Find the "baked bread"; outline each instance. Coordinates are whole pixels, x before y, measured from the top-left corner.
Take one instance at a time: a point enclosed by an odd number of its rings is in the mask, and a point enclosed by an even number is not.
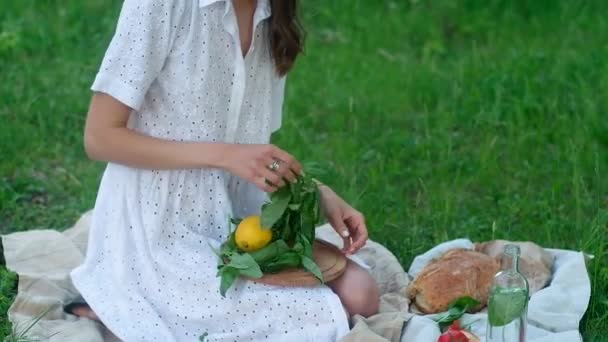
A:
[[[500,270],[500,264],[496,259],[475,251],[460,249],[448,251],[438,259],[428,264],[420,273],[409,286],[407,290],[407,295],[421,312],[428,314],[442,312],[448,310],[449,304],[460,297],[469,296],[480,302],[479,306],[470,310],[474,312],[479,311],[487,304],[489,290],[495,275]]]
[[[529,284],[530,294],[534,293],[545,287],[551,279],[554,259],[551,255],[541,247],[534,243],[530,242],[512,242],[504,240],[495,240],[487,242],[476,244],[476,250],[496,259],[498,262],[502,262],[502,258],[505,245],[510,244],[514,244],[519,246],[521,251],[519,266],[519,270],[527,279]]]

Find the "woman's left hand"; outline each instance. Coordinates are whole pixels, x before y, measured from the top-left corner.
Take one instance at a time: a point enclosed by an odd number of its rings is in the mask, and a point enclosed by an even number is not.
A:
[[[343,251],[347,254],[352,254],[358,251],[366,242],[368,238],[368,231],[365,223],[365,219],[363,215],[348,204],[331,189],[325,185],[320,185],[321,201],[321,205],[324,213],[329,223],[344,240],[344,247]]]

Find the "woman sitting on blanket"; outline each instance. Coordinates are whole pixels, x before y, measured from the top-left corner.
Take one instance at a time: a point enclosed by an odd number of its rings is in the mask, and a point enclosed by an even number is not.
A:
[[[348,317],[357,314],[368,316],[378,311],[378,289],[368,272],[350,261],[343,276],[325,286],[310,288],[288,288],[241,281],[223,299],[218,292],[217,258],[206,242],[226,240],[227,218],[258,214],[267,194],[293,180],[302,170],[299,162],[287,152],[269,143],[271,133],[280,127],[285,78],[302,49],[302,37],[295,13],[296,0],[125,0],[114,35],[92,87],[94,91],[85,129],[85,148],[90,158],[108,162],[97,196],[86,259],[72,274],[73,282],[87,303],[71,307],[75,314],[99,320],[121,339],[127,341],[193,341],[203,334],[211,341],[335,341],[349,330]],[[322,186],[322,204],[328,220],[345,241],[345,253],[352,254],[365,244],[368,234],[363,217],[327,186]]]

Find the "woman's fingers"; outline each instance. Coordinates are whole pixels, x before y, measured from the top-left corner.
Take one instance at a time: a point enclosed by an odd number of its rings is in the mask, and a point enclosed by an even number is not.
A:
[[[253,183],[260,189],[265,192],[273,192],[277,190],[277,188],[273,185],[268,183],[265,177],[259,176],[255,178]]]
[[[335,216],[331,217],[327,217],[330,224],[334,229],[342,238],[344,243],[343,250],[346,254],[350,253],[352,240],[351,239],[352,237],[350,233],[349,229],[345,224],[345,223],[340,216]]]
[[[275,148],[272,153],[272,157],[280,161],[280,165],[279,170],[287,179],[291,180],[288,171],[293,172],[294,176],[300,175],[302,172],[302,167],[300,163],[292,156],[288,153],[278,148]],[[281,170],[281,167],[286,167],[285,169]]]
[[[269,192],[275,191],[279,188],[285,186],[285,181],[296,182],[302,171],[302,166],[295,158],[288,153],[273,145],[257,145],[263,148],[258,150],[257,154],[252,161],[254,162],[253,166],[251,170],[255,178],[252,182],[257,186],[264,191]]]
[[[263,163],[263,167],[278,175],[282,179],[284,179],[290,182],[294,182],[297,181],[297,176],[289,167],[284,161],[271,157],[265,157]],[[277,166],[273,170],[272,168],[273,164]]]
[[[281,187],[285,186],[285,181],[284,181],[282,176],[276,172],[271,171],[271,170],[266,167],[262,167],[259,171],[261,177],[265,178],[265,179],[277,188],[281,188]]]
[[[351,234],[353,239],[353,243],[350,247],[350,253],[354,253],[364,246],[368,238],[368,231],[365,223],[365,219],[362,214],[358,213],[346,219],[346,223],[350,228]]]

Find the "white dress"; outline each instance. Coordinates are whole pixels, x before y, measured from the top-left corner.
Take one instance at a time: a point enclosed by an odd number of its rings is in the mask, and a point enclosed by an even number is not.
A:
[[[207,341],[335,341],[348,332],[348,320],[338,297],[326,286],[311,288],[290,288],[276,287],[238,280],[223,299],[220,295],[216,256],[208,245],[217,246],[227,238],[228,218],[258,213],[266,195],[251,185],[219,169],[168,170],[145,170],[109,163],[102,178],[95,207],[86,260],[71,275],[75,286],[108,328],[124,341],[198,341],[200,335],[207,334]],[[269,142],[270,134],[279,127],[283,97],[284,79],[277,76],[270,56],[267,35],[270,8],[268,0],[259,0],[255,14],[253,41],[246,57],[242,56],[235,13],[231,0],[125,0],[115,34],[91,89],[109,94],[132,108],[128,126],[134,130],[155,137],[172,140],[264,144]]]

